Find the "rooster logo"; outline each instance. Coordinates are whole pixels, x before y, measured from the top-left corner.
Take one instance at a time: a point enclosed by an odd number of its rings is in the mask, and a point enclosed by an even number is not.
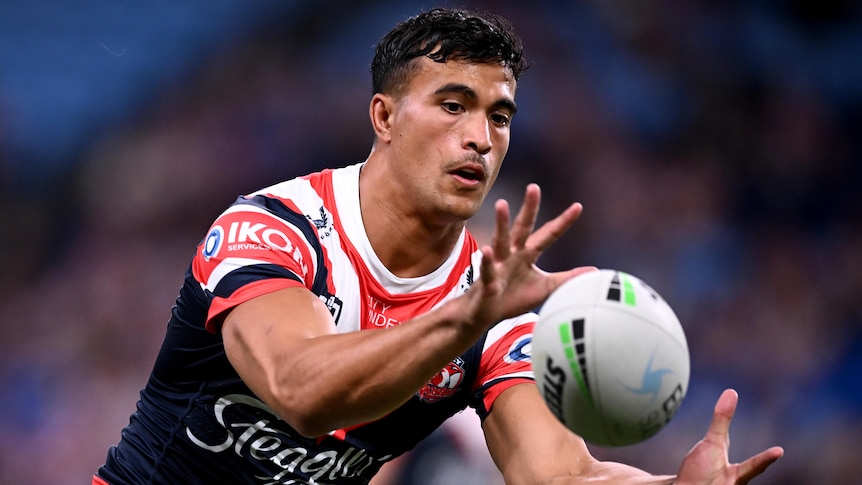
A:
[[[447,365],[433,378],[420,389],[417,394],[421,400],[429,403],[438,401],[442,399],[452,397],[458,390],[465,377],[464,362],[462,358],[458,357]]]

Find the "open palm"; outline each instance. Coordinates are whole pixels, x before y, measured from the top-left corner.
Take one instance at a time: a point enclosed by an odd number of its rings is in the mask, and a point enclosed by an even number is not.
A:
[[[784,450],[780,447],[772,447],[740,463],[729,464],[728,453],[730,441],[729,428],[738,400],[738,395],[734,390],[728,389],[723,392],[716,404],[712,421],[706,435],[687,455],[680,468],[676,484],[744,485],[781,457]]]
[[[562,236],[581,214],[582,206],[578,203],[572,204],[563,212],[534,231],[540,203],[541,193],[538,185],[531,184],[527,187],[523,205],[511,225],[509,207],[505,200],[498,200],[495,205],[496,223],[495,231],[491,245],[482,248],[483,258],[481,269],[481,307],[477,313],[482,320],[493,321],[515,316],[531,310],[542,303],[556,288],[569,279],[584,272],[595,270],[595,267],[582,267],[560,272],[546,272],[536,267],[536,261],[545,250]]]

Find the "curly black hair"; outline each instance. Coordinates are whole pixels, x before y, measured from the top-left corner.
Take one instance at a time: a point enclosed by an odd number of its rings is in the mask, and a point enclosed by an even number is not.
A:
[[[405,83],[415,65],[414,59],[424,56],[441,63],[451,60],[493,64],[498,63],[509,69],[515,81],[528,66],[524,57],[522,42],[506,19],[490,13],[480,14],[460,9],[436,8],[405,20],[397,25],[379,41],[371,67],[373,93],[396,93]]]

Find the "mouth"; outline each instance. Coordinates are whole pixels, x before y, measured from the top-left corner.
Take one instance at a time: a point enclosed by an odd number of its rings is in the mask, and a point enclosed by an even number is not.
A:
[[[483,182],[486,178],[486,172],[484,168],[480,163],[470,163],[462,164],[449,171],[449,173],[464,183],[470,185],[475,185]]]

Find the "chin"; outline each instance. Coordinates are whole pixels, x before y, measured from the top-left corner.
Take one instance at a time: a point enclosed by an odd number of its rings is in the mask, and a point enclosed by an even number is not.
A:
[[[466,200],[462,199],[448,206],[446,211],[453,222],[464,222],[473,217],[478,211],[481,205],[482,201],[470,200]]]

